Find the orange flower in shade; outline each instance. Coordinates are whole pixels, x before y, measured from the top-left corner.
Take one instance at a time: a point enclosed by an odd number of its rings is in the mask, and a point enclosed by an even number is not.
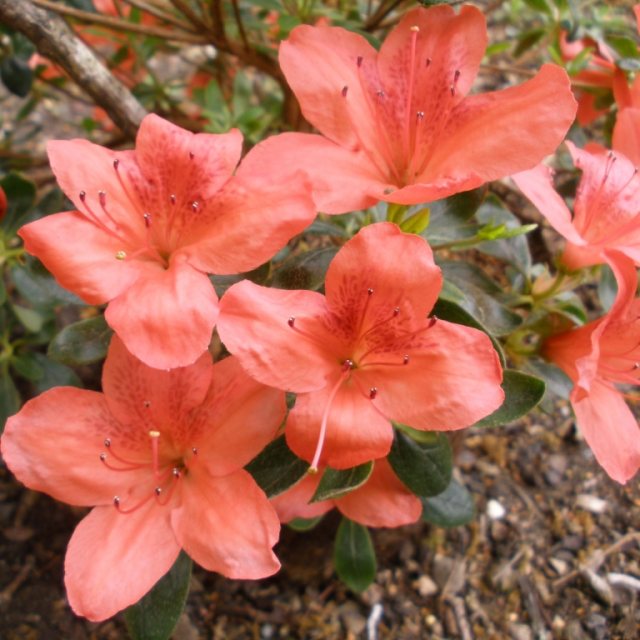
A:
[[[151,114],[144,119],[137,137],[135,150],[115,152],[83,140],[49,142],[49,158],[58,182],[78,210],[51,215],[23,227],[20,232],[28,252],[38,256],[61,284],[90,304],[109,303],[104,317],[134,355],[152,367],[165,368],[190,365],[207,349],[218,312],[217,296],[206,273],[229,274],[250,270],[262,264],[312,221],[315,211],[307,185],[300,176],[290,180],[267,178],[246,170],[243,163],[233,175],[241,153],[242,137],[237,129],[223,135],[193,134]]]
[[[501,365],[487,335],[477,330],[428,317],[442,286],[442,275],[424,238],[404,233],[393,223],[381,223],[365,227],[343,246],[330,265],[325,282],[326,297],[316,292],[269,289],[244,280],[230,288],[222,298],[218,332],[230,352],[236,354],[249,374],[264,383],[299,394],[286,422],[285,433],[289,447],[315,469],[325,464],[335,468],[347,468],[388,455],[393,437],[392,420],[422,430],[446,430],[467,427],[502,405],[504,395],[500,385],[502,377]]]
[[[335,507],[345,516],[351,520],[370,527],[397,527],[416,522],[422,513],[422,503],[396,476],[386,459],[375,460],[371,475],[364,485],[337,499],[310,503],[321,479],[321,474],[306,475],[301,481],[285,492],[271,499],[271,503],[275,508],[282,523],[286,523],[296,518],[310,519],[322,515]]]
[[[606,252],[614,250],[624,254],[640,265],[640,177],[635,166],[624,155],[603,149],[581,150],[568,141],[567,144],[575,163],[583,172],[574,203],[572,213],[561,196],[553,188],[553,170],[541,164],[534,169],[512,176],[518,187],[567,241],[562,260],[569,268],[574,269],[607,262]]]
[[[289,133],[267,139],[259,152],[252,155],[251,162],[276,174],[302,167],[312,179],[316,204],[321,211],[337,214],[370,206],[381,200],[403,204],[414,204],[442,198],[534,166],[559,145],[575,116],[576,106],[565,70],[547,64],[534,79],[519,86],[481,95],[468,95],[487,45],[485,18],[478,9],[465,5],[457,16],[451,7],[442,5],[428,9],[418,8],[408,13],[386,39],[378,53],[362,36],[337,27],[297,26],[280,48],[280,65],[301,106],[304,117],[324,135]]]
[[[25,485],[76,506],[95,506],[79,524],[70,540],[65,562],[65,581],[70,605],[77,614],[99,622],[138,601],[169,570],[182,548],[201,566],[231,578],[256,579],[273,574],[280,567],[272,549],[279,536],[279,521],[266,496],[243,467],[273,438],[285,415],[284,394],[251,380],[232,357],[213,365],[207,353],[189,367],[166,372],[150,368],[131,356],[116,337],[112,342],[103,372],[104,394],[67,387],[57,387],[28,402],[18,414],[9,419],[0,444],[5,463]]]
[[[611,262],[619,288],[615,302],[608,314],[597,320],[577,329],[552,337],[544,343],[544,355],[564,370],[574,383],[570,398],[579,428],[599,463],[614,480],[624,483],[634,476],[640,466],[640,432],[636,418],[625,402],[625,395],[616,386],[638,385],[640,381],[640,298],[636,298],[637,276],[634,264],[622,254],[614,254]]]

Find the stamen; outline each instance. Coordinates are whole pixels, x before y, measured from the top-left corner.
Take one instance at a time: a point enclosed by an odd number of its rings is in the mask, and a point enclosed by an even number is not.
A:
[[[296,317],[290,316],[287,321],[288,326],[294,331],[308,339],[316,343],[319,343],[319,339],[312,334],[300,329],[295,325]]]
[[[105,191],[101,190],[98,193],[99,202],[102,209],[104,213],[115,227],[117,231],[120,229],[120,225],[118,223],[109,212],[106,207],[107,199],[107,195]]]
[[[358,68],[362,66],[363,61],[363,57],[361,56],[357,56],[357,66]]]
[[[147,497],[143,498],[139,503],[129,509],[125,509],[121,508],[121,498],[118,496],[114,496],[113,503],[118,512],[122,514],[129,514],[139,509],[143,506],[156,494],[150,493]]]
[[[365,303],[361,314],[356,333],[359,336],[365,321],[369,305],[369,301],[374,293],[374,288],[367,288],[367,298],[365,299]]]
[[[427,57],[425,63],[425,67],[427,68],[431,65],[432,61],[433,60],[429,57]]]
[[[195,154],[194,153],[190,151],[189,154],[190,161],[191,159],[192,161],[195,157]]]
[[[175,194],[171,194],[170,197],[170,201],[172,205],[175,205],[176,203],[176,198]]]
[[[400,313],[400,307],[395,307],[392,312],[392,315],[370,327],[367,331],[360,335],[360,339],[362,339],[380,327],[384,325],[394,319],[397,318]]]
[[[79,197],[85,209],[84,213],[90,221],[106,233],[124,242],[124,241],[117,232],[107,226],[95,213],[86,201],[86,193],[84,190],[79,192]]]
[[[418,34],[420,30],[417,25],[410,26],[411,38],[411,48],[409,64],[410,65],[408,87],[408,93],[405,114],[405,130],[404,149],[406,158],[411,157],[415,144],[412,144],[411,133],[412,126],[411,119],[413,95],[414,88],[416,49]]]
[[[151,226],[151,214],[147,213],[146,212],[143,216],[145,224],[145,226],[148,230]]]
[[[116,252],[115,257],[118,260],[125,260],[127,256],[126,252],[121,250],[121,251]]]
[[[369,391],[369,398],[372,400],[376,398],[378,391],[379,390],[375,387],[371,387]]]
[[[191,204],[191,208],[194,213],[197,213],[199,209],[200,206],[198,201],[193,201]]]
[[[344,97],[346,98],[348,91],[348,86],[345,85],[342,89],[341,92],[342,97]]]

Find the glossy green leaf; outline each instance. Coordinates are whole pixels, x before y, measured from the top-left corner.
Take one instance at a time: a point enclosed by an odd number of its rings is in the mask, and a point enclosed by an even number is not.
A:
[[[513,54],[515,58],[519,57],[538,43],[544,37],[547,32],[545,29],[539,28],[528,30],[519,35],[517,39]]]
[[[293,530],[299,532],[304,532],[309,531],[316,527],[323,518],[323,516],[319,516],[317,517],[308,519],[302,518],[296,518],[287,523],[287,526]]]
[[[505,356],[501,346],[484,325],[482,324],[464,308],[459,304],[448,298],[440,298],[438,299],[431,313],[438,318],[451,322],[475,328],[487,334],[499,356],[503,368],[506,362]],[[445,290],[444,286],[441,295]]]
[[[124,615],[127,627],[132,640],[168,640],[171,636],[183,610],[188,592],[191,575],[192,560],[182,551],[173,566],[165,576],[136,604],[126,609]]]
[[[262,452],[247,465],[246,469],[269,498],[282,493],[300,481],[307,474],[309,463],[299,458],[288,448],[284,434],[265,447]]]
[[[422,499],[423,507],[422,520],[441,527],[450,528],[464,525],[473,520],[475,516],[475,507],[473,499],[469,491],[456,480],[452,479],[448,487],[437,496]]]
[[[113,332],[107,324],[103,315],[80,321],[67,326],[54,337],[49,346],[48,351],[49,357],[60,363],[77,366],[96,362],[105,358]]]
[[[17,318],[24,327],[29,331],[33,333],[38,333],[42,328],[46,318],[39,312],[20,305],[11,305],[11,308]]]
[[[15,413],[20,409],[21,403],[20,395],[8,371],[5,367],[0,367],[0,434],[3,431],[7,418]]]
[[[288,260],[275,271],[271,285],[283,289],[296,289],[319,290],[323,285],[327,269],[338,251],[338,247],[329,247],[305,252]]]
[[[269,276],[271,271],[271,262],[266,262],[261,265],[252,271],[239,274],[223,275],[213,275],[209,277],[215,288],[217,295],[220,297],[234,284],[246,279],[261,285],[265,283]]]
[[[434,496],[444,491],[450,482],[452,470],[452,453],[447,436],[440,432],[427,432],[417,431],[401,425],[396,425],[393,444],[387,459],[398,478],[414,493],[419,496]]]
[[[471,219],[484,199],[486,192],[486,187],[481,188],[461,193],[429,204],[430,216],[429,225],[422,235],[435,247],[455,241],[471,237],[476,234],[477,226]]]
[[[611,268],[607,265],[602,265],[598,285],[598,296],[601,304],[605,312],[609,311],[616,297],[618,288],[614,274]]]
[[[513,421],[525,415],[535,407],[543,398],[545,391],[545,384],[543,380],[521,372],[507,369],[504,373],[502,385],[505,395],[505,399],[502,405],[490,415],[477,422],[475,426],[486,427],[499,426]]]
[[[62,288],[40,262],[30,258],[25,265],[16,265],[11,271],[11,277],[20,295],[36,308],[49,307],[62,304],[69,304],[84,305],[81,299],[72,293]]]
[[[15,95],[22,98],[28,95],[32,85],[33,79],[33,73],[27,62],[27,61],[15,56],[4,58],[0,64],[0,77],[6,88]]]
[[[338,498],[356,489],[364,484],[368,479],[373,469],[373,462],[368,462],[361,465],[347,469],[337,470],[330,467],[326,468],[323,474],[320,482],[310,502],[317,502],[325,500]]]
[[[74,370],[65,365],[50,359],[44,354],[35,352],[33,356],[36,363],[43,370],[43,375],[34,382],[34,389],[36,393],[41,393],[51,388],[58,386],[68,386],[83,387],[82,382]]]
[[[542,379],[545,383],[546,387],[546,392],[541,403],[541,408],[550,413],[554,413],[556,409],[554,402],[554,396],[567,400],[573,388],[573,383],[569,377],[557,366],[541,360],[531,358],[526,363],[526,369]]]
[[[30,352],[25,352],[27,353],[15,355],[12,357],[10,362],[13,369],[18,375],[30,381],[34,382],[43,378],[44,376],[44,370],[39,364],[34,354]]]
[[[375,579],[377,566],[375,552],[368,529],[362,525],[345,518],[343,518],[338,528],[335,541],[334,556],[334,564],[338,577],[352,590],[356,592],[363,592]]]
[[[25,217],[34,204],[36,195],[36,189],[35,184],[31,181],[26,179],[16,172],[10,172],[0,180],[0,187],[2,187],[6,194],[8,207],[7,212],[2,221],[2,227],[7,230],[12,235],[22,223]]]

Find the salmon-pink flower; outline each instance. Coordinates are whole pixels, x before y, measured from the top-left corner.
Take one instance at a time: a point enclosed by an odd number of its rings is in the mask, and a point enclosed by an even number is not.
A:
[[[236,354],[247,372],[265,384],[297,393],[296,405],[288,415],[285,431],[288,446],[300,457],[311,462],[312,469],[325,464],[335,468],[347,468],[388,455],[393,437],[392,420],[422,430],[446,430],[467,427],[499,407],[505,397],[500,386],[502,373],[498,357],[488,337],[480,331],[427,316],[436,301],[442,285],[441,271],[434,263],[431,249],[423,238],[402,232],[395,224],[381,223],[365,227],[342,247],[328,268],[325,284],[326,297],[316,292],[268,289],[244,280],[230,288],[222,298],[218,332],[230,352]]]
[[[576,107],[566,72],[555,65],[546,65],[534,79],[517,87],[479,95],[468,95],[487,45],[485,18],[478,9],[465,5],[457,16],[451,7],[441,5],[427,9],[418,8],[406,14],[377,52],[364,37],[337,27],[297,26],[281,45],[279,59],[283,71],[300,104],[304,117],[324,135],[289,133],[270,138],[250,160],[262,169],[277,173],[303,168],[313,181],[315,203],[322,212],[337,214],[370,206],[381,200],[403,204],[415,204],[442,198],[534,166],[559,145],[574,118]]]
[[[103,620],[139,600],[169,570],[182,548],[201,566],[231,578],[261,578],[277,572],[279,564],[271,549],[279,535],[279,519],[262,491],[243,467],[273,438],[285,414],[284,394],[255,382],[244,373],[234,357],[213,365],[207,353],[190,366],[166,372],[148,367],[130,355],[116,336],[110,347],[103,374],[103,394],[69,387],[55,387],[27,403],[18,414],[9,419],[0,446],[8,467],[31,489],[42,491],[71,505],[95,507],[74,530],[65,559],[65,580],[69,602],[76,613],[92,620]]]
[[[244,162],[233,175],[241,153],[242,137],[238,129],[222,135],[190,133],[152,114],[143,119],[133,151],[115,152],[84,140],[52,141],[47,148],[56,179],[78,210],[48,216],[23,227],[20,233],[27,251],[39,257],[60,283],[90,304],[109,303],[105,315],[108,324],[118,333],[131,353],[152,367],[167,368],[190,365],[207,349],[218,312],[218,300],[207,273],[230,274],[251,270],[272,257],[294,235],[303,230],[316,214],[306,183],[299,177],[286,181],[245,170]]]
[[[576,269],[606,262],[606,252],[614,250],[624,254],[640,265],[640,177],[636,168],[624,155],[603,149],[581,150],[568,141],[567,144],[575,163],[583,172],[574,203],[572,214],[563,199],[553,188],[553,171],[542,164],[531,170],[512,176],[518,187],[567,241],[562,260],[569,268]]]
[[[271,499],[281,521],[285,523],[297,518],[311,519],[322,515],[335,507],[346,517],[365,526],[394,528],[415,522],[420,517],[422,510],[422,503],[397,477],[386,459],[375,460],[372,472],[365,484],[341,497],[335,499],[309,503],[321,480],[321,474],[307,474],[301,481],[285,492]]]
[[[640,298],[636,298],[637,276],[634,264],[626,257],[618,254],[610,262],[615,273],[619,289],[615,302],[608,314],[597,320],[577,329],[554,336],[545,342],[544,355],[564,370],[574,383],[570,398],[580,430],[599,463],[612,478],[621,483],[628,481],[640,467],[640,431],[635,416],[626,404],[623,394],[615,385],[638,385],[640,381]]]

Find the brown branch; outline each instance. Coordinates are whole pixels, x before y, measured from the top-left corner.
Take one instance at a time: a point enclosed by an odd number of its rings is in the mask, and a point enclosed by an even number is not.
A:
[[[13,0],[0,0],[0,22],[21,33],[31,40],[41,54],[57,64],[108,113],[110,117],[127,135],[134,137],[140,122],[147,112],[133,96],[103,65],[91,50],[76,36],[63,19],[56,15],[37,7],[29,0],[22,0],[17,3]]]
[[[404,2],[404,0],[392,0],[387,6],[387,2],[383,0],[373,14],[373,15],[368,18],[363,27],[364,30],[368,31],[372,31],[378,28],[380,24],[387,16],[387,15]]]
[[[143,11],[158,18],[163,21],[174,25],[185,31],[190,31],[196,33],[196,30],[188,23],[181,20],[175,16],[162,9],[143,0],[122,0],[127,4]]]
[[[205,22],[203,17],[194,12],[188,4],[182,0],[169,0],[173,6],[177,9],[199,30],[208,31],[208,26]]]
[[[232,0],[232,6],[234,15],[238,28],[241,39],[244,45],[245,49],[250,49],[250,47],[244,27],[242,19],[237,0]]]
[[[62,15],[67,15],[83,22],[105,26],[115,30],[142,34],[177,41],[196,44],[203,44],[207,41],[204,36],[155,26],[139,24],[113,17],[84,11],[48,0],[25,0],[45,9],[53,11]]]

